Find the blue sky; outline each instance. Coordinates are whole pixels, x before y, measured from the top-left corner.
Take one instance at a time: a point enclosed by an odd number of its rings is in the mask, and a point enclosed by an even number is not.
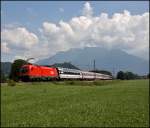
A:
[[[23,25],[30,29],[30,30],[35,31],[35,28],[40,27],[43,21],[48,21],[57,23],[60,20],[67,21],[72,17],[81,15],[81,11],[82,7],[85,2],[86,1],[70,1],[72,2],[66,1],[55,1],[51,2],[45,1],[31,1],[33,2],[25,1],[16,1],[12,2],[8,1],[3,1],[1,6],[2,16],[2,26],[5,24],[13,24],[11,23]],[[93,1],[95,2],[90,2],[91,6],[93,7],[94,15],[98,15],[102,12],[105,12],[109,14],[110,17],[113,13],[122,12],[124,11],[122,10],[127,10],[131,12],[131,14],[141,14],[149,11],[148,2],[149,1],[115,1],[117,2],[109,1]],[[60,10],[61,7],[64,11],[62,13]]]
[[[82,15],[83,7],[86,2],[87,1],[38,1],[19,1],[12,1],[14,2],[8,1],[2,1],[1,4],[1,22],[2,30],[9,26],[23,27],[27,29],[27,31],[34,33],[39,39],[42,43],[42,40],[40,40],[41,36],[39,32],[39,28],[42,28],[44,22],[52,23],[56,25],[62,20],[67,23],[69,24],[68,20],[69,21],[74,17],[78,17]],[[110,19],[112,15],[116,13],[123,13],[125,9],[126,10],[129,11],[131,15],[142,15],[146,12],[149,12],[149,2],[147,1],[89,1],[91,8],[92,6],[93,12],[93,17],[100,16],[101,13],[104,12],[108,14],[108,15]],[[16,49],[12,49],[13,52],[10,54],[6,54],[2,53],[2,61],[12,61],[16,55],[22,55],[27,53]],[[12,46],[13,42],[10,42],[10,39],[9,42],[4,42],[3,46],[10,45],[10,47],[15,48],[13,47]],[[40,45],[39,45],[35,47],[40,47]],[[10,32],[9,35],[11,34]]]

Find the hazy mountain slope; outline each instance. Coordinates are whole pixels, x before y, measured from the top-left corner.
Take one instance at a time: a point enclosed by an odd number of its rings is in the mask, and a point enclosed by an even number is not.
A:
[[[149,71],[149,62],[147,61],[132,55],[130,55],[120,50],[116,49],[109,50],[102,48],[98,47],[94,47],[90,48],[91,47],[87,47],[83,49],[72,49],[68,51],[64,52],[60,52],[53,56],[47,59],[40,60],[36,63],[41,64],[52,64],[57,63],[70,62],[74,65],[80,67],[78,68],[89,70],[93,69],[93,64],[94,58],[96,63],[96,68],[101,69],[112,71],[114,70],[116,72],[120,70],[122,70],[127,71],[125,70],[131,71],[135,73],[142,74],[147,74]]]
[[[63,62],[65,63],[57,63],[50,65],[44,65],[42,66],[55,67],[59,67],[66,68],[75,69],[79,69],[79,68],[75,66],[68,62]]]
[[[3,74],[8,76],[11,70],[11,64],[13,63],[9,62],[1,62],[1,71]]]

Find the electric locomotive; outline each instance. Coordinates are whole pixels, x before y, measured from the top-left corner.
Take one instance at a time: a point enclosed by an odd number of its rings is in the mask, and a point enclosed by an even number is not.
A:
[[[38,80],[47,80],[58,79],[58,75],[59,77],[58,73],[60,72],[56,71],[59,69],[52,67],[41,66],[37,65],[27,64],[28,65],[24,65],[21,67],[19,75],[20,75],[20,79],[23,81]]]
[[[57,68],[55,67],[43,66],[28,64],[27,65],[23,65],[20,70],[20,78],[22,81],[39,80],[54,80],[71,79],[87,80],[102,79],[107,80],[112,79],[112,76],[104,74],[91,72],[78,70],[74,69],[64,68],[59,67]]]

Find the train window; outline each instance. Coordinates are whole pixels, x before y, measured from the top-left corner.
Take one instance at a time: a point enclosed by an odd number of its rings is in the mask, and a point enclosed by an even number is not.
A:
[[[23,73],[27,73],[28,72],[28,68],[26,67],[24,67],[20,69],[20,72]]]
[[[80,75],[80,73],[74,72],[64,72],[64,74],[75,75]]]

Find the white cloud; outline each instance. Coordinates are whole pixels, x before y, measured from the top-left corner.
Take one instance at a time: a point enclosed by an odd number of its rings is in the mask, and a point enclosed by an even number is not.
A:
[[[55,32],[59,31],[59,29],[56,25],[52,23],[44,22],[43,24],[44,32],[47,33],[57,33]]]
[[[14,60],[18,59],[22,59],[26,60],[27,58],[21,55],[22,56],[16,55],[14,58]]]
[[[125,10],[124,11],[123,13],[115,13],[112,17],[108,17],[108,13],[103,13],[102,12],[100,16],[93,16],[86,15],[84,16],[74,17],[67,22],[60,21],[58,25],[49,22],[43,23],[43,32],[45,39],[49,41],[50,43],[46,44],[50,47],[54,47],[52,51],[56,53],[58,51],[63,50],[63,51],[67,50],[71,48],[83,47],[87,46],[92,47],[99,47],[99,46],[107,48],[118,48],[136,56],[142,57],[146,59],[148,59],[149,44],[149,13],[145,13],[141,15],[131,15],[129,11]],[[89,4],[90,3],[86,3],[83,11],[84,13],[86,9],[89,10],[86,14],[90,14],[91,15],[91,10],[92,10]]]
[[[35,50],[33,49],[39,47],[40,47],[39,42],[38,43],[39,39],[34,33],[30,32],[25,28],[24,27],[20,27],[14,26],[12,25],[11,27],[9,26],[4,29],[2,29],[1,33],[1,37],[2,43],[1,41],[2,50],[2,54],[9,55],[10,55],[10,53],[15,57],[12,59],[21,58],[29,58],[30,56],[32,57],[33,55],[38,56],[39,53],[40,55],[40,50],[38,52],[37,49],[35,54],[34,52]],[[41,48],[37,48],[39,49]],[[43,49],[43,46],[42,47]]]
[[[10,48],[9,48],[7,43],[6,42],[2,42],[1,45],[1,49],[3,53],[10,53]]]
[[[92,16],[93,12],[93,10],[89,2],[86,2],[84,5],[84,7],[82,13],[83,15],[88,17],[91,16]]]
[[[2,31],[1,33],[2,41],[5,41],[10,47],[21,48],[29,49],[36,44],[37,44],[38,40],[38,38],[35,34],[30,32],[25,28],[21,27],[16,27],[18,28],[7,28],[3,30]]]
[[[88,46],[89,47],[104,47],[109,49],[113,48],[117,48],[122,50],[133,55],[143,58],[148,59],[149,54],[149,13],[145,12],[144,14],[138,15],[131,15],[129,11],[125,10],[121,13],[114,13],[112,17],[109,17],[107,13],[100,12],[102,13],[97,16],[93,16],[93,10],[88,1],[84,6],[83,11],[83,15],[76,17],[72,17],[69,21],[65,22],[61,20],[57,23],[47,22],[48,21],[43,22],[42,26],[39,30],[40,33],[38,37],[33,33],[29,32],[26,28],[20,27],[6,29],[2,30],[2,41],[6,43],[2,46],[6,48],[8,52],[14,46],[16,49],[21,48],[27,49],[20,52],[20,56],[27,58],[32,57],[39,59],[50,57],[60,51],[65,51],[71,48],[80,48]],[[15,55],[18,56],[18,53]]]

